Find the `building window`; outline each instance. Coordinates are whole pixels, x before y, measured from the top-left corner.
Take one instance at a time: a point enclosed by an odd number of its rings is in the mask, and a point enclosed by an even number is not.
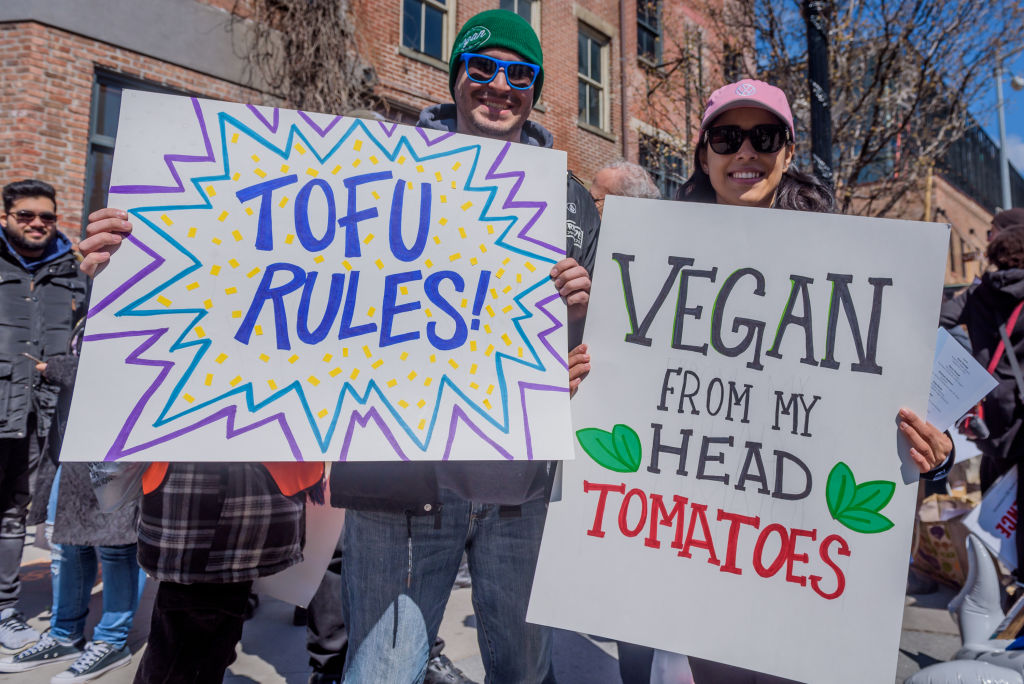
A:
[[[607,54],[608,39],[581,24],[578,35],[578,100],[579,110],[578,119],[581,123],[601,129],[606,129],[607,89]]]
[[[440,60],[444,59],[445,46],[447,45],[447,0],[403,0],[403,16],[402,43],[404,47]]]
[[[637,0],[637,55],[643,60],[653,65],[659,64],[661,60],[661,0]]]
[[[85,194],[85,204],[82,221],[83,231],[87,222],[87,218],[90,213],[106,206],[113,158],[114,144],[117,132],[122,90],[131,89],[182,95],[183,93],[141,81],[103,72],[97,72],[93,84],[91,120]]]
[[[540,33],[540,0],[500,0],[498,8],[519,14],[524,19],[531,25],[539,37]]]
[[[639,142],[639,164],[646,169],[660,190],[663,198],[668,199],[676,199],[679,191],[686,179],[686,172],[683,150],[671,144],[651,136],[641,134]]]

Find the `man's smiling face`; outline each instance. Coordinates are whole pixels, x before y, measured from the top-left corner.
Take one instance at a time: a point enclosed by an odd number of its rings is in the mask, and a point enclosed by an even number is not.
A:
[[[459,66],[460,71],[454,90],[457,113],[457,132],[515,142],[519,142],[521,129],[531,113],[534,99],[534,85],[525,90],[514,89],[508,85],[504,70],[500,70],[491,82],[486,84],[478,83],[468,78],[463,64]],[[525,61],[518,53],[502,48],[486,48],[477,53],[508,61]]]

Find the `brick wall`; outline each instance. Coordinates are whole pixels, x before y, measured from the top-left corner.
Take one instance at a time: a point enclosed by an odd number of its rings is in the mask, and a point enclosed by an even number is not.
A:
[[[102,69],[172,88],[215,98],[246,101],[260,101],[260,95],[253,91],[104,43],[35,23],[0,24],[0,44],[5,46],[0,61],[0,99],[4,108],[0,116],[0,184],[31,177],[47,181],[57,188],[61,230],[75,239],[81,228],[83,197],[85,191],[92,90],[96,69]]]

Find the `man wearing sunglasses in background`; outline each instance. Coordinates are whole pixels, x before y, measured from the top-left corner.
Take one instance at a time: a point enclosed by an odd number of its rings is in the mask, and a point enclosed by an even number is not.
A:
[[[530,684],[554,680],[550,673],[551,630],[524,622],[546,512],[550,472],[548,462],[513,462],[413,463],[336,463],[331,471],[332,504],[347,509],[343,543],[342,589],[349,635],[345,682],[421,682],[463,553],[468,555],[480,651],[489,681]],[[420,114],[419,126],[550,148],[554,140],[546,128],[527,120],[544,84],[543,57],[539,40],[530,25],[515,13],[490,9],[468,20],[456,37],[450,60],[450,88],[455,103],[430,106]],[[581,341],[599,220],[594,202],[579,181],[569,176],[567,211],[567,258],[554,266],[550,274],[568,307],[570,348]]]
[[[15,608],[20,592],[19,572],[25,535],[27,509],[32,495],[32,480],[56,404],[59,387],[46,381],[35,369],[37,362],[57,354],[66,354],[74,326],[86,311],[86,279],[80,274],[70,241],[57,228],[55,188],[39,180],[22,180],[3,187],[2,237],[0,241],[0,653],[15,654],[40,638],[38,633],[27,625]]]

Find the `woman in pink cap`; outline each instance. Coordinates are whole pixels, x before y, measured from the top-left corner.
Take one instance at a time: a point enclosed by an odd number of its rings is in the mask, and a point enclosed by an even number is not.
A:
[[[745,79],[724,86],[715,91],[708,100],[694,157],[694,172],[679,191],[679,200],[751,207],[773,208],[830,213],[836,211],[833,191],[816,178],[792,167],[795,136],[792,113],[785,92],[774,86],[757,80]],[[925,479],[943,478],[952,463],[952,442],[948,436],[907,409],[900,410],[901,425],[913,446],[911,456]],[[791,680],[691,657],[689,661],[695,684],[784,684]],[[590,356],[584,344],[570,354],[570,388],[574,392],[590,368]],[[629,673],[623,672],[623,682],[630,684],[644,682],[650,675],[650,649],[633,646],[630,652],[638,663],[646,658],[646,664]]]
[[[757,80],[745,79],[719,88],[709,98],[702,120],[700,135],[695,153],[693,174],[681,188],[678,199],[740,206],[788,209],[832,213],[835,208],[834,196],[831,190],[817,179],[792,167],[795,135],[792,114],[786,95],[779,88]]]

